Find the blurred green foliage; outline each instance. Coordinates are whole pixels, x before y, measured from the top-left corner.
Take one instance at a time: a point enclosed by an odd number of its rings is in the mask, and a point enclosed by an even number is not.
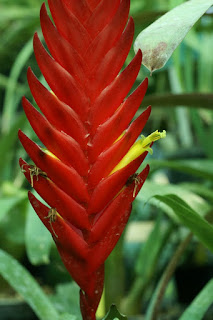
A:
[[[152,115],[145,129],[147,133],[159,129],[167,129],[167,137],[154,146],[154,159],[149,158],[151,167],[150,181],[146,183],[134,205],[131,221],[153,220],[153,230],[145,244],[139,243],[133,256],[134,243],[128,242],[126,236],[121,239],[124,255],[118,254],[116,259],[114,254],[107,263],[107,268],[113,278],[116,273],[116,284],[122,288],[121,297],[118,303],[127,312],[137,313],[144,312],[155,286],[178,245],[185,238],[184,220],[178,221],[173,209],[162,197],[172,193],[179,197],[178,203],[186,210],[195,212],[203,220],[207,217],[210,225],[212,220],[213,204],[212,192],[213,188],[213,150],[212,146],[213,136],[213,12],[212,9],[199,20],[176,50],[164,68],[157,71],[151,76],[146,68],[142,66],[136,86],[145,76],[149,76],[149,90],[142,107],[152,102]],[[32,38],[35,31],[39,31],[39,11],[43,0],[1,0],[0,9],[0,130],[0,247],[34,271],[34,265],[40,266],[51,262],[49,271],[37,275],[42,284],[46,284],[49,276],[52,286],[61,281],[66,282],[69,278],[54,249],[51,238],[32,211],[27,198],[27,191],[30,187],[24,178],[18,165],[19,156],[27,157],[17,138],[18,128],[22,128],[27,134],[37,140],[23,113],[20,100],[24,94],[32,101],[26,79],[27,66],[31,65],[36,74],[40,74],[33,55]],[[163,14],[184,1],[180,0],[131,0],[131,14],[135,21],[135,37],[145,28]],[[199,263],[213,267],[213,258],[202,245],[202,258],[194,258]],[[183,266],[190,254],[197,257],[198,239],[193,240],[181,261]],[[176,286],[167,299],[170,303],[177,302]],[[125,269],[119,278],[115,271],[119,265],[123,268],[125,260]],[[107,295],[113,296],[112,286],[106,293],[106,301],[113,301]],[[130,285],[122,276],[126,273],[133,280]],[[135,55],[131,50],[128,61]],[[129,311],[123,307],[128,302]],[[55,273],[60,274],[55,280]],[[115,264],[109,261],[114,258]],[[158,218],[160,211],[163,215]],[[182,198],[185,203],[180,203]],[[152,198],[157,195],[161,197]]]

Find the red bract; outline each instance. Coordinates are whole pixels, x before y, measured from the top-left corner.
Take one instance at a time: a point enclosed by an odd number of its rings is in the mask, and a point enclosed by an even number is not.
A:
[[[134,122],[130,123],[138,109],[145,94],[148,82],[144,80],[134,92],[125,99],[135,81],[140,68],[142,56],[140,50],[130,64],[120,73],[133,41],[134,25],[133,20],[128,17],[130,4],[128,0],[48,0],[49,6],[55,25],[51,21],[43,3],[40,16],[43,35],[50,53],[44,48],[36,33],[34,39],[34,51],[38,65],[52,91],[43,86],[29,68],[28,73],[28,81],[33,96],[42,113],[38,112],[27,99],[23,97],[23,106],[27,117],[33,129],[46,148],[40,147],[20,131],[18,137],[35,165],[29,165],[21,158],[20,165],[27,179],[49,206],[42,204],[29,192],[29,199],[38,216],[52,235],[64,264],[71,275],[80,287],[80,303],[83,319],[95,319],[95,314],[102,294],[104,279],[104,262],[118,241],[130,215],[132,202],[141,188],[148,174],[148,166],[138,176],[134,174],[144,159],[152,141],[157,140],[156,136],[138,147],[136,140],[141,132],[150,114],[149,107]]]

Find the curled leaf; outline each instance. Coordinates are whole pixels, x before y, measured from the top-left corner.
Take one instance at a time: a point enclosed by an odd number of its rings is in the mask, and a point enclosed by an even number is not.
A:
[[[136,53],[140,48],[143,53],[143,64],[152,72],[163,67],[166,63],[174,51],[184,38],[188,32],[197,21],[209,8],[213,4],[213,0],[192,0],[184,3],[176,7],[164,15],[153,23],[139,34],[134,44],[134,49]]]

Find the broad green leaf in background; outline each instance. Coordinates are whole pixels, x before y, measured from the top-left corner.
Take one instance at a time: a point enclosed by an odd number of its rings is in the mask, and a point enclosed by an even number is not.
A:
[[[156,262],[159,256],[161,249],[165,243],[165,240],[169,238],[168,237],[172,228],[169,226],[168,230],[164,230],[164,232],[162,232],[162,217],[163,216],[159,215],[155,223],[154,227],[145,243],[144,243],[138,257],[135,267],[136,274],[141,275],[143,278],[144,282],[148,281],[150,276],[151,276],[156,265]]]
[[[147,180],[142,189],[139,193],[135,201],[135,205],[141,207],[141,201],[144,203],[148,202],[161,209],[167,214],[175,221],[180,222],[180,221],[172,208],[166,204],[157,200],[154,196],[160,195],[162,196],[170,194],[176,194],[180,198],[184,200],[191,208],[197,212],[202,216],[204,216],[211,210],[211,206],[202,198],[196,194],[180,186],[172,184],[161,184],[157,183]]]
[[[27,220],[26,219],[25,237],[25,241],[28,258],[33,265],[46,264],[49,262],[49,257],[52,241],[53,243],[52,238],[48,230],[45,228],[32,207],[28,201]]]
[[[81,320],[81,316],[79,302],[79,287],[75,282],[72,282],[68,283],[63,283],[56,286],[56,293],[52,296],[51,297],[51,301],[54,305],[56,309],[59,313],[63,313],[66,312],[70,317],[70,313],[77,320]]]
[[[16,85],[18,81],[18,78],[27,61],[32,54],[33,50],[32,38],[25,45],[18,55],[15,61],[11,70],[10,76],[7,88],[6,87],[5,97],[2,116],[2,132],[5,133],[9,132],[17,103],[17,98],[15,94],[16,90]]]
[[[213,302],[213,279],[211,279],[202,290],[192,302],[188,308],[186,309],[182,315],[179,320],[190,320],[188,319],[197,320],[202,320],[206,312],[210,306]]]
[[[171,234],[174,229],[174,224],[162,224],[162,215],[158,215],[157,219],[152,230],[149,235],[147,239],[141,247],[137,260],[135,264],[135,271],[136,275],[134,279],[133,285],[131,287],[127,296],[123,300],[121,304],[123,312],[129,314],[136,312],[138,304],[141,300],[147,286],[153,280],[156,270],[157,266],[157,262],[166,242],[168,242]]]
[[[155,198],[156,198],[170,207],[171,207],[174,212],[182,223],[192,231],[207,248],[213,252],[213,226],[211,225],[205,220],[195,211],[190,207],[187,203],[177,196],[172,194],[169,194],[164,196],[156,195]]]
[[[0,177],[3,177],[6,166],[7,165],[8,157],[13,150],[13,147],[14,145],[17,141],[17,132],[20,127],[24,127],[23,126],[26,121],[26,117],[25,115],[21,115],[19,116],[18,116],[13,124],[10,124],[11,128],[9,132],[6,133],[0,137],[0,148],[1,152],[0,161]],[[4,181],[0,181],[0,183],[2,182]]]
[[[170,168],[175,170],[178,171],[184,172],[193,175],[191,176],[196,176],[201,177],[207,179],[213,180],[213,160],[203,159],[178,160],[163,160],[159,159],[155,160],[156,159],[151,159],[150,161],[149,159],[149,164],[152,171],[154,171],[160,168]]]
[[[77,319],[76,316],[68,314],[69,313],[65,313],[61,315],[60,316],[59,320],[76,320]]]
[[[199,183],[198,183],[185,182],[178,185],[182,187],[185,189],[195,193],[212,202],[213,202],[213,189],[210,188],[204,185],[202,185]]]
[[[8,212],[19,202],[24,198],[24,195],[22,199],[20,196],[15,196],[13,197],[4,197],[0,198],[0,209],[1,207],[0,214],[0,223],[1,221]]]
[[[35,8],[26,8],[26,6],[20,6],[10,5],[12,6],[4,5],[6,6],[2,6],[0,12],[0,18],[1,22],[7,22],[8,20],[23,19],[36,19],[39,13],[39,6]]]
[[[57,312],[51,303],[38,284],[30,274],[24,267],[20,265],[18,261],[2,250],[0,248],[0,274],[11,286],[15,290],[20,294],[31,307],[34,311],[40,320],[49,320],[51,319],[58,320],[59,316]]]
[[[0,214],[0,224],[1,222],[8,213],[9,215],[10,210],[14,208],[20,202],[25,199],[26,199],[26,194],[25,190],[21,189],[17,189],[17,188],[14,184],[7,181],[5,181],[5,182],[1,184],[0,193],[0,209],[1,207]]]
[[[140,49],[141,49],[143,53],[143,64],[152,72],[163,67],[170,57],[175,49],[181,42],[184,38],[188,32],[196,22],[209,8],[213,4],[213,0],[190,0],[178,6],[164,15],[140,33],[136,39],[134,46],[135,53]]]
[[[16,94],[20,95],[18,96],[23,96],[27,91],[28,90],[23,84],[17,83],[16,82],[15,93]],[[9,77],[4,75],[0,73],[0,88],[3,88],[8,87],[10,81],[11,81]]]
[[[24,231],[25,227],[26,211],[26,207],[27,201],[26,197],[25,197],[17,201],[15,205],[13,205],[4,217],[1,222],[1,237],[2,235],[4,240],[3,239],[2,247],[5,248],[9,243],[13,243],[14,246],[19,245],[24,245]]]

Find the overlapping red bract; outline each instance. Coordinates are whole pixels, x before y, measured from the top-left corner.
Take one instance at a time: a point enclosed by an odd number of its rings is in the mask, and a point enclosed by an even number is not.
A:
[[[54,157],[32,141],[20,131],[19,138],[29,156],[40,170],[36,176],[32,176],[31,167],[23,159],[19,160],[26,177],[36,190],[51,208],[55,208],[59,214],[55,217],[56,221],[47,220],[50,208],[40,202],[29,192],[29,199],[40,219],[52,235],[62,259],[68,271],[81,288],[80,301],[83,319],[95,319],[95,313],[102,294],[104,278],[104,262],[116,244],[128,220],[131,210],[131,204],[146,179],[149,170],[147,166],[136,181],[127,184],[128,178],[135,173],[146,155],[146,152],[120,170],[110,175],[110,173],[128,151],[141,132],[150,114],[150,108],[146,109],[134,122],[130,123],[139,107],[147,89],[147,78],[129,97],[124,100],[136,79],[141,63],[142,55],[140,50],[130,64],[119,74],[131,47],[134,31],[133,19],[128,19],[130,0],[48,0],[49,6],[55,25],[51,21],[43,4],[41,10],[41,28],[50,54],[46,51],[36,33],[34,39],[34,50],[37,62],[52,92],[42,85],[30,69],[28,71],[28,81],[33,96],[42,113],[38,112],[27,99],[23,97],[23,106],[27,117],[34,131],[49,151],[55,155]]]

